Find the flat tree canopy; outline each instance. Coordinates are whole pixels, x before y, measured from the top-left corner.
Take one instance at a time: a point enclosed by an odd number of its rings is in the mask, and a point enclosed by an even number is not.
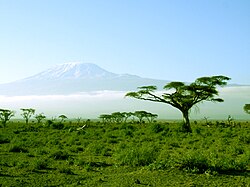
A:
[[[0,120],[5,128],[7,122],[14,116],[14,111],[13,111],[6,109],[0,109]]]
[[[26,124],[28,124],[29,120],[32,116],[33,115],[35,114],[35,109],[31,108],[21,108],[20,110],[24,113],[21,114],[25,120]]]
[[[244,111],[248,114],[250,114],[250,104],[245,104],[243,110],[244,108]]]
[[[146,86],[138,87],[139,91],[135,92],[130,92],[125,95],[131,97],[138,99],[156,102],[166,103],[178,109],[182,112],[184,121],[183,127],[186,132],[192,132],[189,119],[189,113],[191,108],[198,103],[205,101],[219,102],[223,102],[223,98],[218,98],[218,93],[217,86],[223,86],[227,84],[227,81],[231,79],[229,77],[219,75],[221,76],[202,77],[195,80],[195,82],[188,84],[183,83],[185,82],[171,82],[165,85],[163,88],[169,92],[163,93],[162,95],[158,95],[154,92],[157,90],[157,86]]]

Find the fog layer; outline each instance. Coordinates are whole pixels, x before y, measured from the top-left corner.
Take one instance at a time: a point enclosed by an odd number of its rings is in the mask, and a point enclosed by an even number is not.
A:
[[[43,112],[47,117],[57,116],[61,114],[65,114],[70,118],[82,117],[83,118],[98,118],[99,115],[105,113],[111,113],[117,111],[129,111],[144,110],[158,114],[160,119],[181,119],[182,117],[180,112],[176,109],[166,104],[147,101],[143,101],[125,97],[126,92],[110,91],[101,91],[97,92],[90,92],[68,95],[64,95],[22,96],[11,96],[13,97],[0,96],[0,100],[1,108],[7,108],[16,111],[16,118],[20,118],[20,108],[35,108],[37,113]],[[226,119],[229,114],[236,119],[250,119],[250,115],[244,113],[243,108],[244,104],[250,103],[250,86],[243,86],[235,87],[229,87],[221,88],[219,96],[225,100],[223,103],[218,103],[204,102],[195,107],[192,108],[191,115],[191,119],[201,119],[205,117],[209,117],[209,119]]]

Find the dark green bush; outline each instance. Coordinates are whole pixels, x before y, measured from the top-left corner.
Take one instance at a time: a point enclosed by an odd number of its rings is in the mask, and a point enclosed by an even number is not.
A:
[[[182,169],[186,170],[190,172],[197,173],[203,173],[209,169],[209,164],[207,158],[203,155],[198,153],[194,153],[193,151],[193,153],[186,155],[181,159],[179,165],[180,169]]]
[[[0,144],[9,143],[10,143],[10,140],[7,138],[1,135],[0,136]]]
[[[34,164],[34,169],[41,170],[49,168],[48,167],[48,160],[44,159],[39,159],[35,161]]]
[[[68,159],[70,155],[65,151],[57,151],[53,153],[49,156],[52,158],[56,160],[67,160]]]
[[[151,125],[151,128],[152,132],[157,133],[161,132],[165,129],[164,128],[161,124],[157,123],[155,123]]]
[[[72,168],[67,167],[63,167],[59,169],[59,170],[60,173],[64,173],[70,175],[74,175],[74,172],[70,169]]]
[[[47,120],[46,122],[46,126],[50,127],[54,122],[51,120]]]
[[[60,123],[52,123],[52,127],[53,129],[57,129],[60,130],[64,128],[64,124],[59,122]]]
[[[211,170],[216,171],[219,173],[223,173],[238,172],[242,172],[246,171],[248,166],[250,163],[250,161],[249,156],[245,155],[242,159],[236,159],[233,157],[229,155],[224,155],[219,158],[215,159],[211,165]]]
[[[14,152],[23,153],[27,153],[28,151],[28,149],[21,145],[12,145],[9,150],[9,152]]]

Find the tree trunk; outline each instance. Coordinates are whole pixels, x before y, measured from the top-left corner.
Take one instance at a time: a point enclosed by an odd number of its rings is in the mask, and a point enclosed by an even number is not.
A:
[[[182,111],[184,121],[183,125],[183,129],[185,132],[192,133],[192,129],[191,128],[189,119],[189,115],[188,111]]]

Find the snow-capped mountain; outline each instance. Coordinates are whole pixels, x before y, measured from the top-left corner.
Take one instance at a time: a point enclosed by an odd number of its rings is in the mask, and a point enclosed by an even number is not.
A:
[[[0,85],[0,95],[40,95],[63,94],[70,94],[82,92],[95,91],[109,90],[116,91],[127,91],[136,90],[138,86],[151,85],[155,85],[161,88],[169,81],[151,79],[143,78],[135,75],[125,74],[118,74],[110,72],[94,64],[86,63],[73,62],[71,63],[59,64],[47,70],[41,72],[30,77],[10,83]]]
[[[117,74],[112,73],[105,70],[94,64],[88,63],[73,62],[71,63],[66,63],[57,65],[51,68],[26,79],[24,80],[54,80],[73,79],[93,79],[112,78],[117,77]]]

